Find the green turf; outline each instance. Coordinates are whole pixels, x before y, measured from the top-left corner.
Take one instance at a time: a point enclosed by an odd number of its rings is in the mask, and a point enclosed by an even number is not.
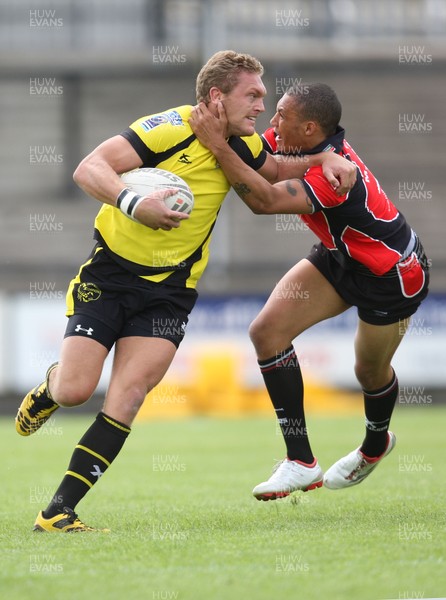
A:
[[[90,525],[111,527],[111,534],[50,535],[30,532],[36,514],[47,502],[65,469],[72,450],[91,419],[56,414],[47,431],[22,439],[14,432],[12,419],[0,421],[2,468],[0,512],[0,545],[1,549],[0,596],[6,599],[76,600],[93,597],[101,600],[128,599],[228,600],[290,598],[347,600],[446,597],[445,487],[444,428],[445,409],[419,406],[398,408],[392,423],[398,442],[395,450],[367,481],[351,490],[333,491],[322,489],[267,504],[251,498],[251,488],[269,475],[274,459],[283,456],[283,446],[273,419],[247,418],[242,420],[194,419],[188,421],[137,423],[119,459],[78,507],[81,518]],[[309,417],[314,452],[324,468],[356,446],[362,436],[362,417]]]

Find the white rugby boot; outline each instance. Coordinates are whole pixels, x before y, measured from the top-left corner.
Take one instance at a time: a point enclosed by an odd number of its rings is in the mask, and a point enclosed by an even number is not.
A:
[[[359,484],[364,480],[393,449],[396,443],[396,437],[392,432],[388,431],[388,440],[386,449],[380,456],[371,458],[364,455],[359,448],[358,448],[336,462],[327,470],[324,476],[324,486],[330,489],[341,489]]]
[[[303,463],[286,458],[276,466],[272,475],[268,480],[257,485],[253,490],[253,495],[259,500],[267,501],[285,497],[297,490],[306,491],[323,486],[323,474],[316,458],[310,466]]]

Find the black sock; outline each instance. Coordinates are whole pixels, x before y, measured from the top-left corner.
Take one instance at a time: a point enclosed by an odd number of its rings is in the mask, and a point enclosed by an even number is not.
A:
[[[385,387],[372,391],[363,390],[364,398],[366,433],[365,438],[360,449],[367,457],[376,457],[380,455],[385,451],[388,437],[387,432],[389,427],[390,421],[399,390],[398,380],[394,372],[392,379]]]
[[[276,413],[287,448],[287,455],[290,460],[298,460],[307,464],[313,463],[314,459],[308,439],[303,405],[304,387],[300,367],[293,346],[267,360],[258,361],[264,381]]]
[[[66,473],[60,485],[43,515],[46,519],[54,516],[66,506],[73,509],[98,480],[119,453],[130,431],[129,427],[115,420],[100,412],[93,423],[80,440],[73,453]]]

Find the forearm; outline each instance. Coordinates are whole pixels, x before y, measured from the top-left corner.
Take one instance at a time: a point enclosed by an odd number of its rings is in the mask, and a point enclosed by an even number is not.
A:
[[[81,161],[73,176],[74,180],[80,188],[92,197],[102,202],[115,206],[117,197],[124,187],[119,174],[129,171],[142,166],[142,160],[127,140],[122,135],[117,135],[102,143]]]
[[[73,178],[77,185],[88,195],[100,201],[113,206],[116,206],[116,199],[121,190],[125,187],[122,182],[119,176],[110,166],[106,161],[99,157],[88,155],[80,164],[74,173]]]
[[[243,162],[243,160],[234,152],[226,142],[223,142],[211,149],[229,182],[239,196],[254,213],[261,214],[266,212],[273,202],[275,190],[273,186],[263,177]]]
[[[311,167],[322,165],[328,154],[321,152],[319,154],[298,156],[292,155],[274,155],[278,165],[278,176],[277,181],[281,181],[296,178],[302,179],[306,171]]]
[[[118,135],[104,142],[85,158],[80,163],[73,176],[74,180],[80,188],[90,196],[104,203],[118,208],[127,216],[141,224],[154,229],[170,230],[179,227],[181,220],[188,219],[189,215],[168,209],[164,200],[174,192],[174,190],[162,189],[143,196],[138,195],[130,190],[123,191],[126,187],[121,179],[120,174],[142,167],[142,160],[126,139]]]

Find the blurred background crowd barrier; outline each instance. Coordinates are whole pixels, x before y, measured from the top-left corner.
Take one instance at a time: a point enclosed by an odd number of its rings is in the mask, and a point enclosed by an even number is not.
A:
[[[0,174],[1,178],[0,263],[0,395],[6,408],[9,400],[41,381],[48,364],[56,360],[65,325],[64,305],[65,287],[92,247],[92,223],[99,204],[81,193],[72,183],[72,173],[80,159],[103,140],[122,131],[137,118],[178,105],[195,103],[195,77],[202,64],[216,51],[229,48],[257,56],[265,66],[266,112],[258,120],[259,133],[267,127],[277,102],[290,85],[321,80],[334,87],[343,105],[343,122],[348,139],[420,235],[432,265],[431,296],[414,319],[395,361],[402,386],[401,404],[440,402],[446,387],[443,364],[446,353],[446,267],[444,233],[446,217],[444,170],[444,77],[446,62],[446,3],[442,0],[303,0],[299,1],[229,0],[68,0],[48,1],[2,0],[0,7]],[[254,216],[231,191],[226,200],[213,237],[210,264],[200,286],[201,298],[192,316],[187,336],[163,385],[148,398],[147,414],[263,410],[268,406],[246,330],[283,272],[308,253],[315,236],[293,215]],[[352,343],[357,314],[352,311],[305,334],[296,348],[309,382],[308,402],[318,409],[336,405],[336,396],[326,389],[355,390]],[[108,365],[98,391],[103,394],[107,381]],[[342,393],[337,406],[345,406]]]

